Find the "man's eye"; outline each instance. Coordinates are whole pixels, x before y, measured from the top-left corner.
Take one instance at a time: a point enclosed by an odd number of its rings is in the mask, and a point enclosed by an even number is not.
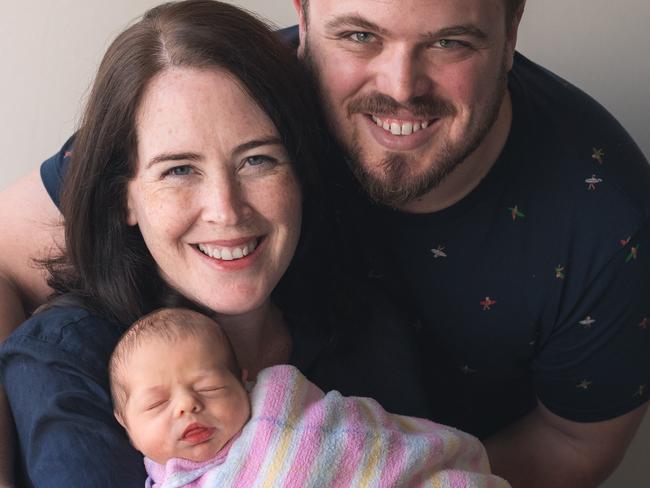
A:
[[[356,32],[349,35],[348,38],[353,41],[359,43],[367,43],[371,42],[374,38],[374,35],[368,32]]]
[[[181,165],[183,166],[178,166],[168,169],[165,174],[171,176],[186,176],[190,174],[192,170],[191,166],[187,165]]]
[[[464,44],[461,42],[457,40],[447,39],[441,39],[434,44],[435,47],[441,47],[439,48],[449,49],[458,47],[462,47]]]

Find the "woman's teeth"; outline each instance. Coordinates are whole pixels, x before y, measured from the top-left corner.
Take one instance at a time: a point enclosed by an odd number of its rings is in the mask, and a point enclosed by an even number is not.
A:
[[[372,120],[380,127],[394,135],[410,135],[422,129],[426,128],[430,125],[430,121],[411,121],[399,123],[395,121],[388,121],[372,115]]]
[[[253,239],[242,246],[230,247],[215,246],[206,244],[198,244],[198,249],[203,253],[212,258],[221,260],[230,261],[243,258],[253,252],[257,246],[258,242],[257,239]]]

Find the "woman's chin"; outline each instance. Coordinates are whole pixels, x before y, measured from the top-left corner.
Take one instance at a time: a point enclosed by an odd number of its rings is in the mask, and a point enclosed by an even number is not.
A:
[[[244,294],[240,296],[231,296],[227,301],[222,298],[214,299],[214,295],[209,297],[199,297],[195,300],[201,305],[209,309],[218,314],[232,316],[245,315],[259,309],[269,301],[270,293],[263,296],[255,296],[251,294]]]

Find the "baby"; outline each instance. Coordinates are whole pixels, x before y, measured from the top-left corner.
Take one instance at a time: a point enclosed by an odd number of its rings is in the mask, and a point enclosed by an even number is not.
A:
[[[426,420],[388,414],[373,399],[341,396],[336,390],[325,394],[292,366],[275,366],[261,371],[249,397],[245,387],[246,373],[240,369],[228,338],[217,323],[205,316],[185,309],[162,309],[140,319],[121,338],[111,358],[109,369],[116,418],[127,431],[134,446],[144,454],[148,475],[146,487],[228,487],[277,486],[290,487],[379,486],[508,487],[506,482],[490,474],[486,454],[478,440],[467,434]]]
[[[118,421],[127,431],[133,445],[155,463],[163,465],[175,457],[195,462],[204,462],[218,455],[241,430],[250,417],[250,400],[244,385],[246,374],[240,370],[227,336],[214,321],[199,313],[183,309],[162,309],[140,319],[122,336],[112,355],[109,368],[115,415]],[[153,467],[153,463],[147,463],[147,467]]]

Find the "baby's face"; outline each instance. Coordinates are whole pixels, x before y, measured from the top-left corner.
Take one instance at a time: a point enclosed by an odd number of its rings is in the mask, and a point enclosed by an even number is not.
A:
[[[240,431],[250,417],[250,405],[248,395],[240,380],[228,368],[226,347],[222,344],[189,337],[173,341],[161,339],[148,340],[131,353],[123,380],[129,396],[118,419],[126,428],[134,446],[144,454],[162,465],[171,458],[182,458],[199,462],[213,458],[231,438]]]

